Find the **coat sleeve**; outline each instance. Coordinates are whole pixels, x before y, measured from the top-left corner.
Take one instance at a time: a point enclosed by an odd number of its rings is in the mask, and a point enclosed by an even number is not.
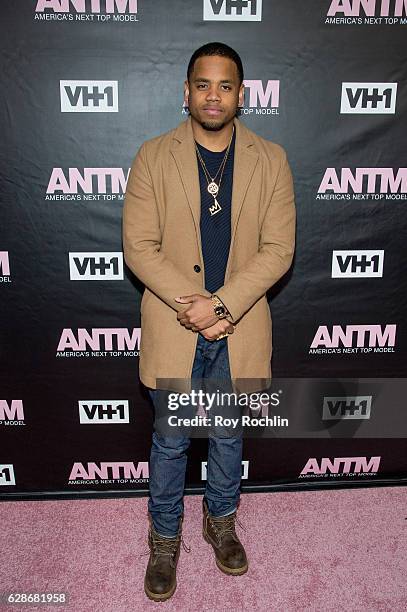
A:
[[[274,190],[271,198],[262,224],[258,251],[247,263],[244,267],[233,273],[223,287],[219,289],[216,293],[230,312],[232,321],[236,323],[267,290],[279,280],[289,268],[292,262],[295,244],[295,227],[296,219],[294,199],[293,179],[284,149],[281,163]]]
[[[153,185],[146,158],[145,144],[139,150],[132,165],[127,184],[123,213],[123,244],[124,258],[127,265],[145,286],[176,311],[180,311],[186,308],[185,304],[180,304],[174,301],[175,297],[197,293],[204,295],[211,295],[201,285],[188,279],[161,251],[161,233],[157,205]]]

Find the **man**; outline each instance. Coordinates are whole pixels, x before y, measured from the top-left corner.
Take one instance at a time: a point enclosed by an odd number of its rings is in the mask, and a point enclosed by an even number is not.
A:
[[[145,286],[141,307],[141,326],[140,379],[149,389],[152,400],[156,405],[160,379],[271,379],[271,317],[265,292],[290,268],[294,251],[295,215],[292,175],[283,148],[260,137],[240,123],[236,116],[244,101],[243,69],[239,54],[223,43],[209,43],[195,51],[189,63],[184,88],[184,101],[189,110],[189,118],[172,131],[144,143],[135,158],[128,180],[123,216],[124,261]],[[149,543],[151,551],[145,578],[145,592],[152,600],[161,601],[170,598],[176,589],[176,569],[182,540],[183,496],[188,438],[184,436],[163,436],[154,431],[150,458]],[[218,568],[227,574],[240,575],[247,571],[248,565],[245,550],[235,531],[241,473],[242,437],[209,436],[207,483],[203,503],[204,537],[213,547]]]

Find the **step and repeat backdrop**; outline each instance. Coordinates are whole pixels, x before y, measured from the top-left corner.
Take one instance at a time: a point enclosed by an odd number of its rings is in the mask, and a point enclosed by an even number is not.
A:
[[[147,492],[153,410],[138,377],[139,352],[143,350],[139,309],[143,287],[124,264],[122,248],[122,209],[129,167],[141,143],[175,127],[188,116],[182,102],[187,63],[194,50],[208,41],[223,41],[238,50],[245,68],[245,103],[239,120],[257,133],[284,146],[294,174],[298,220],[297,247],[292,270],[268,293],[274,326],[273,373],[292,391],[289,412],[297,427],[285,432],[276,422],[273,435],[245,440],[242,480],[244,487],[305,487],[400,482],[407,480],[407,450],[405,417],[407,272],[406,228],[407,172],[405,140],[407,129],[407,0],[57,0],[2,0],[0,11],[2,83],[1,96],[0,368],[0,496],[4,499],[36,495]],[[207,439],[193,439],[186,483],[192,489],[205,485]]]

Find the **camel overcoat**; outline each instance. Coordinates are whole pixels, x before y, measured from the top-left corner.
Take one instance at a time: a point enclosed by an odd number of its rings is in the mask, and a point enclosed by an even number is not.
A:
[[[191,121],[190,116],[176,128],[142,144],[133,162],[128,179],[123,212],[123,242],[125,263],[145,286],[141,304],[141,343],[139,363],[140,380],[148,387],[157,388],[157,379],[190,379],[198,335],[180,324],[175,315],[187,305],[177,303],[174,298],[197,293],[208,296],[204,282],[205,269],[202,253],[200,231],[200,195],[198,166]],[[282,147],[257,135],[235,118],[236,133],[231,214],[231,243],[224,285],[216,292],[231,314],[236,331],[227,338],[232,379],[271,379],[272,323],[266,292],[291,266],[295,241],[295,208],[292,176],[285,151]]]

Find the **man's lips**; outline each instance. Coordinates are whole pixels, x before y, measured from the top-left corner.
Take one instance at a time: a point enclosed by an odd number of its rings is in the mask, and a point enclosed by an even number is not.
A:
[[[204,107],[203,111],[211,115],[218,115],[222,113],[223,112],[222,109],[215,107]]]

